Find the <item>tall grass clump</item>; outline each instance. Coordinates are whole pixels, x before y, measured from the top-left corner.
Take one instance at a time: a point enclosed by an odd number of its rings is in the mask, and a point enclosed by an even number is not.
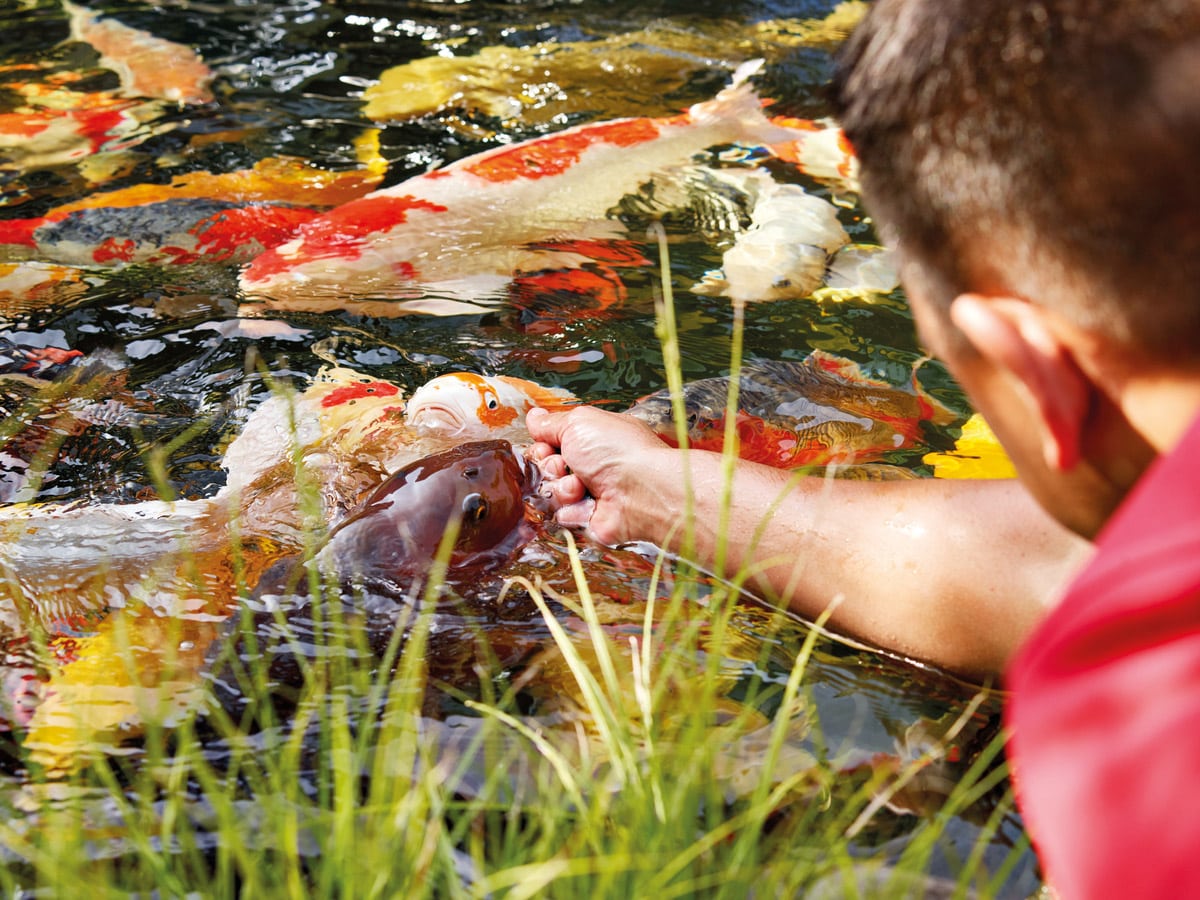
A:
[[[0,889],[11,896],[312,897],[564,897],[595,898],[925,896],[933,869],[950,879],[937,885],[951,896],[996,896],[1029,852],[1021,836],[999,863],[988,849],[1013,822],[999,735],[982,743],[938,807],[913,816],[900,801],[946,754],[955,737],[991,700],[984,691],[963,703],[954,722],[918,752],[870,761],[848,758],[840,738],[824,735],[811,670],[830,651],[819,620],[803,631],[781,611],[773,625],[802,634],[781,677],[746,684],[738,669],[759,667],[781,646],[747,636],[740,624],[748,572],[718,580],[665,553],[656,558],[643,596],[621,599],[627,613],[614,628],[613,601],[593,591],[586,554],[569,534],[551,539],[569,571],[568,588],[522,569],[495,599],[527,603],[546,640],[518,674],[499,671],[486,622],[473,634],[477,687],[430,674],[443,611],[454,597],[444,577],[454,534],[447,534],[431,573],[413,589],[385,646],[369,643],[360,611],[315,575],[309,585],[311,630],[298,633],[285,610],[249,612],[253,572],[233,528],[229,579],[242,611],[213,632],[198,692],[146,690],[129,743],[110,737],[104,750],[63,771],[49,772],[15,744],[0,826]],[[659,326],[678,422],[686,421],[665,243]],[[268,633],[295,650],[294,691],[279,693],[258,646]],[[132,610],[128,628],[114,628],[114,667],[130,667],[148,633]],[[156,631],[167,659],[191,640],[187,625],[166,622]],[[978,840],[959,854],[954,833],[971,809]],[[302,496],[314,520],[320,503],[297,465]],[[732,430],[726,443],[727,506],[735,456]],[[213,700],[215,682],[222,681],[239,702]],[[732,369],[740,366],[740,328],[735,328]],[[308,539],[308,553],[321,542],[319,522]],[[123,681],[138,684],[144,673],[127,671]]]

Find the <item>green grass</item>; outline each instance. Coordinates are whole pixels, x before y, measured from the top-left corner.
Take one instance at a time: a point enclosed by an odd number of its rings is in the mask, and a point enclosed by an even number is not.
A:
[[[809,673],[825,638],[814,627],[798,645],[787,677],[733,703],[725,663],[747,653],[736,616],[745,600],[735,585],[693,576],[676,560],[659,559],[641,598],[641,628],[609,629],[579,549],[563,538],[574,581],[569,591],[524,574],[504,590],[535,605],[548,636],[544,654],[545,704],[532,716],[521,700],[521,686],[484,667],[477,691],[437,683],[429,674],[434,604],[413,615],[382,654],[369,652],[352,613],[332,602],[315,618],[332,651],[301,666],[304,686],[286,714],[264,701],[262,665],[238,665],[226,635],[223,648],[253,706],[245,713],[210,704],[167,726],[149,717],[132,757],[108,752],[64,779],[33,770],[3,800],[9,812],[0,826],[0,890],[12,896],[165,897],[578,897],[582,898],[793,897],[822,882],[829,896],[913,896],[961,814],[988,798],[975,845],[954,861],[957,894],[993,895],[1029,851],[1020,839],[999,866],[982,852],[1012,813],[997,737],[980,750],[940,808],[921,816],[898,816],[887,807],[941,758],[945,739],[891,766],[847,768],[834,741],[824,740]],[[426,717],[422,704],[434,690],[456,697],[471,725],[459,733]],[[678,397],[679,370],[669,283],[664,284],[661,324],[669,380]],[[949,737],[975,712],[967,702]],[[425,593],[437,596],[436,576]]]

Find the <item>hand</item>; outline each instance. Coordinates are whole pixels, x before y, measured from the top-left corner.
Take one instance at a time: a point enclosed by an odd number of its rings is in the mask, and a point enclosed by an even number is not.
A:
[[[645,424],[631,417],[588,407],[578,407],[567,411],[552,413],[536,408],[530,411],[525,422],[535,442],[527,455],[539,466],[548,486],[558,522],[565,526],[587,526],[594,539],[610,545],[635,540],[661,541],[663,536],[647,525],[647,510],[662,508],[660,480],[671,468],[662,464],[677,452],[666,446]]]

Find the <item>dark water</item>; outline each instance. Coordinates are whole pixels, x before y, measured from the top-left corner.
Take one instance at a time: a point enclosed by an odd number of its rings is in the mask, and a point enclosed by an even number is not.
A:
[[[69,161],[47,164],[15,154],[0,174],[0,219],[30,218],[95,192],[197,171],[230,172],[269,157],[296,156],[334,171],[356,168],[355,139],[375,131],[388,166],[384,186],[484,149],[598,118],[665,114],[712,95],[726,82],[735,51],[706,67],[681,66],[678,81],[664,92],[620,83],[595,84],[585,100],[531,109],[508,120],[461,107],[401,122],[371,122],[362,113],[361,91],[391,66],[437,53],[466,54],[489,46],[594,39],[660,22],[715,37],[713,47],[733,46],[748,23],[778,17],[821,18],[833,8],[830,2],[600,2],[255,3],[180,0],[156,4],[114,2],[95,7],[129,25],[197,49],[217,74],[210,105],[158,108],[125,148],[109,151],[95,171]],[[619,408],[666,383],[653,313],[660,286],[658,264],[621,271],[628,299],[602,316],[576,317],[547,301],[532,314],[500,300],[483,316],[372,318],[341,313],[279,314],[277,336],[253,336],[234,330],[238,301],[235,266],[135,267],[95,274],[86,287],[49,305],[15,304],[0,316],[0,336],[20,345],[69,347],[122,373],[106,390],[124,404],[125,416],[69,435],[32,500],[122,503],[157,495],[163,484],[185,499],[211,496],[223,483],[219,454],[252,409],[269,394],[265,375],[300,385],[331,361],[411,389],[444,372],[463,370],[522,376]],[[935,673],[822,638],[807,678],[826,744],[851,762],[898,749],[920,724],[952,721],[974,691]],[[872,376],[903,385],[921,354],[900,292],[865,302],[784,301],[747,309],[744,354],[749,358],[800,359],[816,348],[851,358]],[[685,379],[728,372],[733,314],[726,298],[693,295],[687,287],[720,263],[721,244],[702,233],[695,216],[680,212],[667,218]],[[69,40],[66,19],[58,3],[1,1],[0,8],[0,111],[19,107],[18,82],[49,77],[12,68],[34,60],[52,64],[51,72],[88,72],[70,90],[111,90],[117,83],[86,46]],[[785,682],[806,628],[748,603],[733,619],[748,649],[743,660],[730,660],[733,698],[754,698],[766,716],[772,714],[769,685]],[[832,43],[818,42],[777,53],[756,83],[779,114],[820,117]],[[470,616],[446,619],[433,649],[455,646],[455,629],[490,632],[497,642],[533,646],[550,638],[542,619],[527,602],[490,610],[483,598]],[[587,550],[587,569],[619,607],[613,625],[637,624],[651,563],[632,551]],[[947,831],[947,858],[967,856],[987,809],[957,815]],[[960,394],[937,362],[921,367],[922,385],[955,409],[966,409]],[[882,830],[861,833],[863,847],[901,846],[912,815],[897,813]],[[477,660],[446,653],[439,675],[464,690]],[[855,241],[874,239],[853,198],[843,198],[842,220]],[[10,397],[6,429],[19,433],[35,427],[39,415]],[[1005,891],[1020,896],[1036,885],[1030,858],[1019,863]],[[1010,818],[987,853],[999,863],[1021,830]],[[889,455],[888,461],[929,474],[920,461],[925,447]],[[976,718],[981,743],[994,725],[997,703],[988,700]],[[625,217],[632,238],[640,241],[650,220],[633,206]],[[546,538],[543,551],[558,567],[565,557],[561,542]],[[793,172],[783,176],[827,197],[830,189]],[[955,432],[929,430],[929,446],[946,447]],[[466,713],[449,692],[436,715]],[[153,471],[147,448],[169,448]],[[15,788],[25,776],[18,766],[7,779]]]

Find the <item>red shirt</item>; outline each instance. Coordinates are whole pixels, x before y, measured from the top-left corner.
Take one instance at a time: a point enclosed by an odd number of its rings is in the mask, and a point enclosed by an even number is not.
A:
[[[1063,600],[1028,640],[1010,666],[1007,681],[1013,695],[1007,710],[1015,787],[1026,822],[1041,857],[1047,878],[1065,900],[1108,898],[1200,897],[1200,418],[1174,451],[1156,460],[1099,536],[1096,556],[1072,585]]]

